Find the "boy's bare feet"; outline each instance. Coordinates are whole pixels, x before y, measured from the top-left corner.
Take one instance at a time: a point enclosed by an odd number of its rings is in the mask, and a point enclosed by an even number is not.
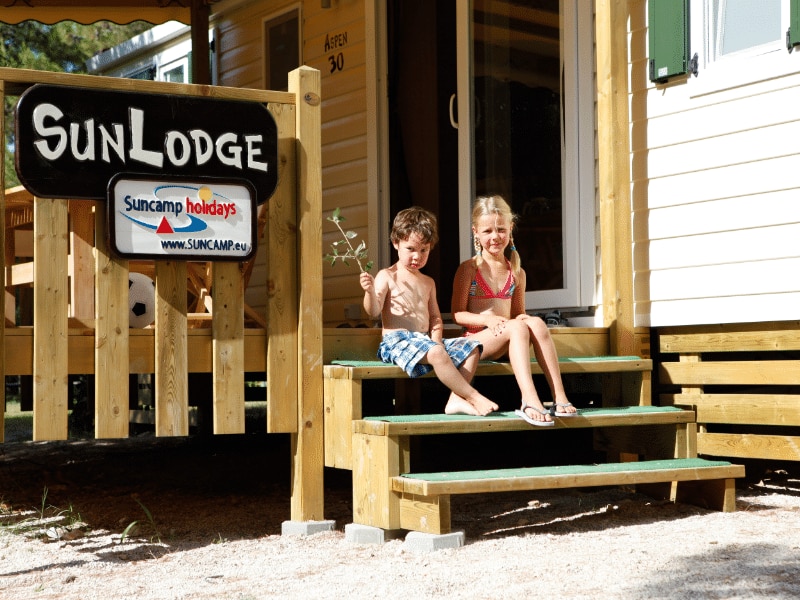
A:
[[[484,416],[499,409],[499,406],[487,398],[480,396],[476,399],[474,403],[451,392],[451,394],[445,408],[445,414],[464,414],[476,416]]]

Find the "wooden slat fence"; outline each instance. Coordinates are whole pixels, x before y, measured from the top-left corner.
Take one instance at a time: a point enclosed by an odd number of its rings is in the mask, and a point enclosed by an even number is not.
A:
[[[111,254],[106,246],[106,203],[98,201],[33,198],[33,327],[16,327],[7,320],[0,328],[0,348],[6,352],[0,363],[0,375],[33,375],[34,440],[63,440],[68,438],[69,375],[94,374],[95,438],[124,438],[129,434],[129,375],[154,372],[156,436],[186,436],[189,432],[189,373],[211,373],[213,384],[213,431],[217,434],[244,433],[244,372],[266,372],[267,431],[298,434],[298,418],[306,422],[292,458],[295,476],[304,483],[293,491],[292,519],[307,520],[322,519],[322,461],[315,456],[322,446],[322,417],[321,276],[321,198],[319,73],[304,66],[290,75],[289,93],[164,83],[0,68],[0,97],[17,96],[34,83],[252,101],[265,104],[278,124],[278,188],[259,213],[265,225],[259,244],[266,244],[266,328],[245,328],[245,279],[251,271],[238,263],[215,262],[211,266],[211,328],[191,328],[187,294],[187,261],[155,261],[156,319],[152,329],[128,329],[128,262]],[[6,228],[0,228],[0,247],[4,248],[3,286],[17,284],[21,270],[13,265],[13,244],[8,244]],[[9,294],[0,294],[0,314],[5,314]],[[302,252],[309,262],[302,273],[296,256]],[[5,221],[5,192],[1,193],[0,206]],[[4,424],[4,403],[0,403],[0,425]],[[318,256],[316,271],[309,257]]]

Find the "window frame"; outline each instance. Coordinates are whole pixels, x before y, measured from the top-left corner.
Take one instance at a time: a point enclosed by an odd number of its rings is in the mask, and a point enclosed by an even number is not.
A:
[[[719,92],[765,81],[797,72],[800,66],[793,54],[787,51],[785,35],[790,23],[790,1],[781,0],[781,32],[778,40],[716,58],[713,46],[716,41],[712,16],[714,0],[703,0],[690,3],[690,32],[691,48],[696,50],[699,56],[699,75],[689,79],[692,97]]]
[[[263,56],[264,58],[263,62],[262,85],[263,89],[270,89],[271,71],[269,45],[269,29],[296,18],[298,27],[297,36],[298,43],[297,54],[298,66],[303,64],[302,7],[300,3],[296,3],[277,12],[272,13],[262,19],[261,28]],[[274,88],[278,91],[284,91],[288,90],[288,79],[281,88]]]

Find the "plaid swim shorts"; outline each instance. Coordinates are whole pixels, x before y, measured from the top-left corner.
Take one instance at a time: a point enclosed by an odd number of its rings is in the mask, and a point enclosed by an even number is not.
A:
[[[412,378],[424,375],[431,371],[433,366],[419,363],[436,343],[426,334],[404,330],[398,330],[387,333],[383,337],[378,350],[378,356],[384,363],[393,363],[401,367]],[[459,367],[477,347],[482,352],[482,344],[476,341],[461,337],[459,338],[443,338],[443,343],[448,354],[456,367]]]

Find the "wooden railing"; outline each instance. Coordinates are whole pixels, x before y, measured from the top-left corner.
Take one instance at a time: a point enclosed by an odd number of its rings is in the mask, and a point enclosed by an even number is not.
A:
[[[7,315],[0,329],[0,346],[6,353],[0,364],[0,375],[31,375],[33,380],[33,440],[62,440],[68,437],[69,375],[94,375],[95,438],[126,438],[129,428],[128,376],[137,373],[153,373],[156,436],[181,436],[189,434],[189,374],[210,372],[212,380],[214,434],[244,433],[244,374],[251,371],[266,373],[267,431],[296,434],[292,517],[302,520],[322,519],[322,467],[311,457],[322,445],[322,354],[320,310],[322,260],[299,263],[297,256],[321,256],[320,79],[317,70],[303,67],[289,74],[289,92],[197,86],[0,68],[0,97],[16,96],[37,83],[245,101],[264,104],[277,122],[279,185],[260,212],[265,224],[260,255],[266,263],[266,281],[254,282],[266,289],[261,326],[245,328],[245,280],[252,270],[238,262],[211,262],[208,273],[211,312],[204,317],[211,327],[193,328],[187,293],[193,284],[192,268],[186,261],[158,260],[152,266],[156,289],[154,326],[147,329],[129,329],[128,275],[132,265],[110,252],[106,240],[106,202],[32,197],[29,213],[17,206],[3,217],[7,226],[0,229],[5,268],[1,270],[7,293],[0,296],[0,314]],[[10,292],[15,285],[33,286],[32,326],[16,326],[13,310],[6,310]],[[32,212],[32,262],[24,266],[15,265],[14,228]],[[298,433],[298,415],[302,415],[304,430]],[[0,208],[5,214],[5,193],[1,193]],[[0,403],[0,424],[4,423],[4,403]]]

